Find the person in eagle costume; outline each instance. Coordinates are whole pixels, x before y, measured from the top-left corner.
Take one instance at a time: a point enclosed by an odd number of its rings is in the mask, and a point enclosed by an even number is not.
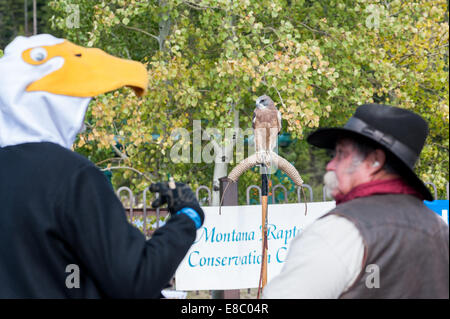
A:
[[[144,95],[148,81],[146,68],[140,63],[114,57],[98,49],[85,48],[47,34],[28,37],[19,36],[5,48],[4,56],[0,60],[0,298],[160,298],[162,290],[170,280],[195,239],[196,231],[203,223],[204,214],[190,188],[182,183],[174,185],[167,183],[152,184],[150,190],[161,195],[153,204],[154,208],[167,203],[171,216],[168,222],[154,233],[150,240],[127,221],[124,209],[103,173],[90,161],[70,149],[82,126],[89,102],[94,96],[126,86],[132,87],[138,95]]]

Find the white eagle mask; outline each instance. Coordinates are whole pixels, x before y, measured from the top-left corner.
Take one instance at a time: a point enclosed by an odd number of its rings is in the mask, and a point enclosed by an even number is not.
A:
[[[63,66],[65,60],[61,57],[55,57],[41,65],[31,65],[22,60],[22,52],[28,48],[46,46],[61,43],[65,40],[56,38],[50,35],[43,34],[28,38],[24,37],[18,37],[5,48],[4,56],[0,60],[0,147],[32,142],[52,142],[70,149],[83,124],[84,117],[91,98],[87,97],[76,97],[54,94],[43,91],[27,92],[26,89],[29,84],[55,71]]]
[[[120,59],[109,55],[98,49],[88,49],[77,46],[66,40],[57,38],[47,34],[43,34],[30,37],[19,36],[5,48],[4,56],[0,60],[0,147],[15,145],[33,142],[52,142],[70,149],[82,127],[88,104],[93,96],[127,85],[132,86],[139,95],[145,92],[147,81],[147,70],[141,63]],[[37,88],[30,90],[30,86],[36,84]],[[74,50],[79,53],[74,57]]]

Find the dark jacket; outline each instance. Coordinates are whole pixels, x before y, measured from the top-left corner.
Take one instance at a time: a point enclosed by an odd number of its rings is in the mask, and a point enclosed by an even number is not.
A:
[[[395,195],[376,195],[355,199],[339,205],[329,213],[324,216],[333,214],[345,217],[355,224],[362,236],[365,249],[361,273],[352,287],[342,294],[340,298],[449,298],[449,227],[436,214],[425,206],[423,202],[414,196],[401,194]],[[379,276],[378,288],[374,276]]]
[[[165,226],[156,231],[150,240],[146,240],[144,235],[128,222],[123,208],[103,173],[84,157],[52,143],[29,143],[0,148],[0,298],[97,298],[102,297],[125,298],[159,298],[161,290],[169,281],[195,239],[196,229],[192,220],[184,214],[173,215]],[[79,288],[68,288],[75,272],[70,264],[79,267],[80,283]]]

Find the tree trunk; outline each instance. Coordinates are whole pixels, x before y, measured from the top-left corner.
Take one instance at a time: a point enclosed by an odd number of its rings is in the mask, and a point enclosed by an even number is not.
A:
[[[33,0],[33,35],[36,35],[37,33],[37,5],[36,1],[38,0]]]
[[[169,18],[166,20],[161,19],[159,23],[159,32],[158,39],[159,37],[158,43],[159,41],[159,50],[161,51],[165,51],[165,41],[170,32],[171,26],[171,19]],[[167,1],[165,0],[160,0],[159,3],[159,7],[163,7],[167,5]]]
[[[234,147],[236,144],[236,140],[234,137],[233,141],[225,141],[225,145],[224,145],[216,151],[216,155],[215,162],[213,178],[212,204],[212,206],[220,206],[220,183],[219,179],[227,175],[228,169],[228,165],[231,160],[233,156]],[[237,138],[239,127],[239,112],[234,104],[233,108],[234,110],[234,136]]]
[[[28,33],[28,0],[24,0],[24,30],[25,36],[26,36],[30,35]]]
[[[233,155],[234,145],[237,143],[235,138],[232,143],[225,143],[225,144],[218,153],[216,157],[214,171],[213,181],[212,204],[214,206],[220,206],[220,183],[219,178],[227,176],[227,171],[228,165]],[[237,103],[233,104],[235,136],[237,137],[239,126],[239,113],[236,107]],[[235,24],[235,19],[232,14],[229,18],[229,23],[232,28]],[[231,31],[235,37],[234,30]],[[222,159],[228,159],[225,161]]]

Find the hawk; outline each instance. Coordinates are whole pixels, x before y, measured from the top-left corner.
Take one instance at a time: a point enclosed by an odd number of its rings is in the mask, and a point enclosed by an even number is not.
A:
[[[270,155],[277,143],[277,139],[282,127],[281,114],[277,109],[272,99],[266,95],[259,96],[256,101],[256,107],[254,111],[252,125],[254,132],[255,150],[260,163],[267,163],[271,159]]]

